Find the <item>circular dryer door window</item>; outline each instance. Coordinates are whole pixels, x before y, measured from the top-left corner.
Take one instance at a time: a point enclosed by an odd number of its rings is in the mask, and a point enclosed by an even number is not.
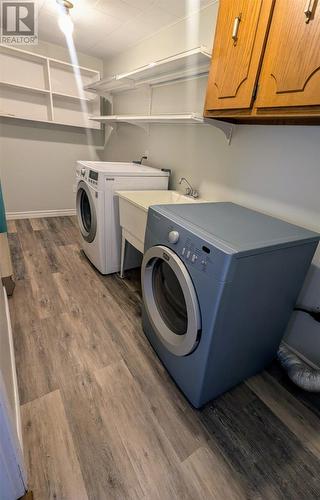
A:
[[[201,327],[200,314],[196,293],[190,276],[183,262],[173,251],[163,246],[156,246],[149,249],[145,254],[142,265],[142,285],[145,308],[154,331],[161,341],[169,351],[178,356],[185,356],[194,350],[198,342],[199,331]]]
[[[89,243],[93,241],[96,235],[97,223],[96,214],[92,197],[89,189],[85,182],[81,181],[78,186],[77,197],[76,203],[78,219],[81,233],[84,239]]]

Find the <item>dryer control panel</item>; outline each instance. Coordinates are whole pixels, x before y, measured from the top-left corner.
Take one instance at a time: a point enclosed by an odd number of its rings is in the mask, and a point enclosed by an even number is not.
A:
[[[192,264],[196,265],[202,272],[206,272],[208,267],[212,262],[211,253],[211,249],[207,246],[204,245],[200,246],[190,238],[186,238],[184,242],[182,242],[182,247],[180,251],[180,254],[182,258]]]
[[[145,235],[145,251],[153,246],[160,245],[165,245],[177,254],[191,274],[194,272],[199,273],[207,279],[215,279],[221,282],[231,279],[230,267],[233,256],[212,243],[212,241],[206,239],[205,235],[190,226],[189,228],[187,222],[183,225],[160,213],[161,206],[158,207],[150,207]]]
[[[196,240],[196,238],[186,237],[182,234],[181,236],[177,227],[170,225],[168,229],[167,239],[170,244],[175,245],[174,249],[184,261],[195,266],[203,272],[206,272],[208,267],[212,261],[212,251],[209,246],[205,245],[199,245],[199,241]]]

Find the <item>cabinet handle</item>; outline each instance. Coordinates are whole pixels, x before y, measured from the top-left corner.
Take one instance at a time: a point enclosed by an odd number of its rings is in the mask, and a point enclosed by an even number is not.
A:
[[[232,33],[232,38],[234,42],[234,44],[236,44],[238,37],[238,32],[241,19],[241,15],[240,15],[235,18]]]
[[[307,3],[305,8],[304,13],[306,17],[305,22],[308,23],[309,23],[310,20],[313,12],[314,4],[314,0],[307,0]]]

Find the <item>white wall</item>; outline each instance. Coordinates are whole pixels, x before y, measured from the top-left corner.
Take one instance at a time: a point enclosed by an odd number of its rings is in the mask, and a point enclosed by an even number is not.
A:
[[[104,159],[127,160],[139,157],[144,151],[149,150],[149,163],[154,166],[172,168],[172,187],[176,189],[178,176],[184,175],[199,189],[202,196],[208,199],[234,201],[320,232],[320,163],[319,158],[320,126],[273,126],[243,125],[237,127],[230,147],[219,130],[209,126],[151,125],[149,136],[143,131],[129,125],[121,125],[106,148]],[[202,44],[211,46],[218,4],[215,3],[202,11],[200,16],[194,16],[158,33],[151,38],[106,62],[103,69],[105,75],[115,72],[124,72],[147,63]],[[201,112],[204,103],[205,81],[192,82],[159,88],[154,90],[153,112],[175,112],[189,110],[190,102]],[[289,343],[309,359],[320,366],[320,325],[313,323],[308,316],[299,313],[298,318],[293,320],[288,331]],[[141,90],[131,94],[120,94],[114,101],[114,112],[146,113],[148,101],[146,92]],[[320,306],[320,252],[318,252],[307,281],[301,300],[308,306]]]
[[[75,163],[77,159],[95,159],[97,155],[95,148],[89,148],[86,133],[84,129],[25,121],[3,117],[0,121],[0,169],[3,191],[7,212],[11,213],[20,212],[60,210],[74,209],[74,194],[72,190],[72,184],[74,183]],[[62,47],[43,42],[33,48],[35,52],[69,62],[68,51]],[[79,54],[79,64],[102,71],[102,62],[95,58],[81,54]],[[102,136],[99,131],[94,131],[93,136],[94,145],[101,147],[103,143]]]

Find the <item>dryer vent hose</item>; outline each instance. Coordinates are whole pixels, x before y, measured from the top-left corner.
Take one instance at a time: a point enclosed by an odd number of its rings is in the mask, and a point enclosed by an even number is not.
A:
[[[277,355],[280,362],[283,367],[286,371],[290,379],[299,387],[307,391],[312,392],[320,392],[320,370],[315,369],[311,367],[302,360],[296,355],[287,347],[282,343],[279,348]]]

